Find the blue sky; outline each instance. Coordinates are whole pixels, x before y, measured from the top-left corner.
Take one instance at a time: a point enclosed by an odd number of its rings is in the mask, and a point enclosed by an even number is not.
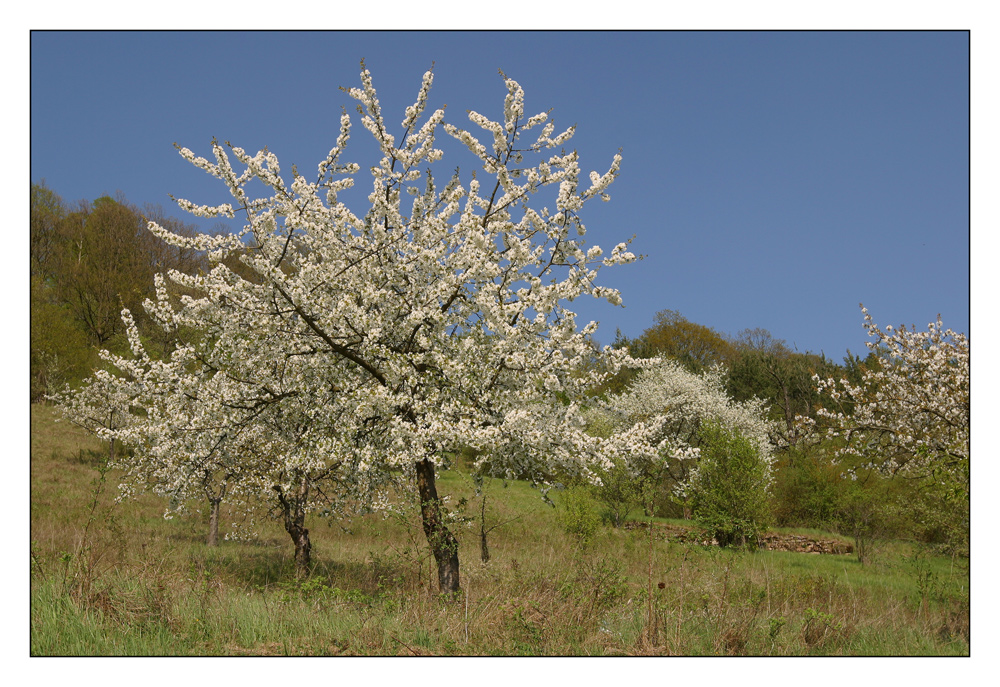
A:
[[[551,109],[556,126],[578,125],[573,141],[584,169],[605,172],[615,151],[623,150],[622,174],[611,188],[612,201],[585,206],[588,241],[608,248],[634,235],[633,250],[647,257],[637,264],[602,271],[601,282],[622,290],[624,309],[592,301],[573,303],[582,320],[600,320],[599,341],[610,344],[616,329],[635,337],[665,308],[725,333],[761,326],[801,351],[822,351],[838,362],[847,350],[864,353],[861,301],[879,324],[926,326],[940,312],[947,327],[969,332],[969,33],[956,32],[588,32],[275,32],[34,32],[31,36],[31,181],[45,183],[69,202],[122,191],[132,203],[161,203],[170,214],[195,222],[170,204],[169,194],[209,205],[227,201],[225,187],[179,158],[174,141],[208,157],[213,136],[253,151],[267,145],[286,169],[313,170],[336,139],[341,106],[353,113],[354,101],[337,88],[358,85],[359,61],[364,57],[389,120],[398,122],[415,95],[423,72],[435,63],[431,107],[448,104],[446,120],[469,129],[466,108],[499,118],[505,93],[498,68],[524,86],[528,113]],[[359,122],[344,157],[366,168],[377,161]],[[438,139],[447,152],[438,173],[472,169],[473,158]],[[369,183],[359,176],[359,203]]]

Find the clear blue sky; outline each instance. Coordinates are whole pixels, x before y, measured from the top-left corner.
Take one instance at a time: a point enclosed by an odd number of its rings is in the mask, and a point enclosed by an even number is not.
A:
[[[171,204],[168,194],[209,205],[227,201],[225,187],[179,158],[174,141],[208,158],[213,136],[252,151],[267,145],[285,169],[313,170],[336,139],[341,105],[353,113],[354,101],[337,88],[358,85],[359,61],[365,57],[389,120],[398,122],[415,95],[423,72],[435,62],[431,107],[447,103],[448,121],[467,127],[466,108],[499,118],[505,93],[498,68],[523,85],[529,113],[551,109],[556,125],[579,125],[574,141],[583,169],[604,172],[619,147],[625,159],[610,202],[587,205],[588,241],[608,248],[634,235],[633,250],[647,256],[642,262],[602,272],[602,282],[622,290],[624,309],[589,301],[572,304],[583,320],[600,320],[599,341],[610,344],[616,329],[635,337],[665,308],[725,333],[761,326],[802,351],[822,351],[838,362],[848,349],[864,354],[865,335],[858,303],[863,301],[879,324],[926,326],[940,312],[947,327],[969,332],[969,35],[964,32],[660,32],[386,33],[34,32],[31,37],[31,181],[42,181],[69,202],[122,191],[131,203],[161,203],[168,213],[195,222]],[[366,168],[376,161],[358,118],[346,158]],[[472,168],[472,157],[448,147],[439,172]]]

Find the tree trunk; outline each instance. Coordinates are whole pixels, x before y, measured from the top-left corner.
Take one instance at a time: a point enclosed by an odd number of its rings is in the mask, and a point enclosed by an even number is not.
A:
[[[441,593],[454,593],[460,590],[458,551],[457,540],[444,523],[436,487],[433,463],[425,459],[416,464],[417,484],[420,501],[422,523],[424,531],[438,567],[439,584]]]
[[[490,553],[488,548],[487,539],[487,534],[484,529],[481,533],[481,560],[483,564],[489,563],[490,559]]]
[[[311,546],[308,529],[304,528],[304,520],[305,516],[304,505],[308,496],[308,486],[304,479],[297,493],[290,498],[287,498],[281,487],[276,485],[272,488],[278,493],[279,501],[282,507],[285,530],[291,538],[295,548],[295,554],[296,578],[303,578],[308,574],[311,561]]]
[[[310,568],[311,558],[311,546],[308,529],[302,526],[303,517],[299,517],[293,525],[289,525],[286,520],[286,529],[294,542],[295,552],[296,578],[303,578],[307,576]]]
[[[481,538],[480,542],[481,554],[481,562],[486,565],[490,560],[490,555],[488,547],[487,536],[488,532],[485,526],[485,516],[486,494],[483,493],[481,508]]]
[[[209,529],[207,537],[207,545],[211,547],[218,547],[218,533],[219,515],[221,503],[221,498],[210,498],[210,512]]]
[[[794,418],[788,386],[786,384],[782,384],[782,389],[785,403],[783,408],[786,422],[787,434],[790,445],[794,446],[797,438],[794,434]]]

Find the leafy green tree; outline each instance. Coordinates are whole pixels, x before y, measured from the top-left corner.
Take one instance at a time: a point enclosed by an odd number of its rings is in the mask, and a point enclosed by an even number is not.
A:
[[[30,268],[32,277],[37,274],[46,277],[50,276],[53,268],[52,261],[57,245],[57,228],[66,214],[66,209],[61,198],[53,191],[46,186],[44,180],[39,184],[32,184],[30,195]]]
[[[142,248],[139,235],[147,230],[141,216],[122,202],[105,196],[64,217],[57,227],[58,247],[51,261],[53,266],[51,277],[56,296],[67,307],[94,345],[103,346],[122,330],[121,311],[125,308],[141,311],[141,304],[149,292],[154,272]]]
[[[656,355],[663,355],[677,360],[688,369],[697,374],[709,369],[713,364],[726,362],[732,355],[732,346],[725,336],[706,326],[692,322],[676,311],[667,309],[655,314],[655,324],[643,332],[633,353],[637,357],[652,357]]]
[[[759,538],[769,521],[769,464],[761,457],[758,447],[737,432],[714,422],[703,422],[699,430],[701,438],[701,457],[691,483],[694,500],[693,512],[696,521],[723,546],[758,546]]]
[[[674,310],[665,309],[656,313],[654,325],[646,329],[638,338],[627,338],[618,329],[612,348],[627,349],[633,358],[651,358],[659,356],[676,360],[688,371],[699,374],[708,370],[714,365],[726,363],[733,355],[734,349],[726,336],[708,327],[690,321]],[[634,369],[623,369],[597,391],[601,395],[622,393],[634,380],[638,372]]]
[[[44,182],[31,186],[31,294],[34,329],[32,350],[34,395],[39,392],[38,381],[51,375],[38,368],[41,360],[60,361],[57,366],[71,370],[79,359],[93,356],[71,347],[119,346],[125,343],[115,338],[122,332],[121,309],[126,307],[136,311],[143,326],[141,302],[153,295],[152,276],[155,271],[192,273],[206,266],[204,253],[189,247],[169,245],[145,228],[153,220],[178,235],[192,237],[198,233],[196,227],[165,216],[160,206],[147,204],[142,211],[126,202],[123,196],[99,198],[92,203],[83,200],[70,210]],[[184,292],[170,282],[166,286],[175,297]],[[162,329],[144,330],[163,340]],[[159,348],[168,352],[171,343],[159,341]],[[48,348],[38,349],[44,341]]]
[[[643,505],[650,486],[648,477],[644,472],[622,460],[615,460],[610,468],[598,472],[602,484],[593,487],[594,498],[603,506],[602,516],[615,528],[622,526],[630,512]]]
[[[77,381],[89,373],[96,360],[95,350],[88,346],[86,336],[74,320],[70,312],[52,298],[51,291],[39,274],[32,274],[30,292],[30,397],[32,402],[38,401],[66,384]]]
[[[32,184],[30,194],[30,395],[32,402],[67,382],[86,374],[90,359],[85,337],[66,308],[56,298],[52,287],[51,278],[55,272],[54,259],[58,246],[58,228],[68,212],[61,198],[43,183]]]
[[[744,401],[755,396],[767,402],[772,411],[772,418],[781,422],[784,428],[780,436],[774,437],[775,443],[795,445],[800,438],[795,416],[812,417],[821,396],[816,389],[812,375],[830,376],[837,374],[840,368],[822,355],[795,352],[789,349],[784,340],[774,338],[768,330],[760,328],[742,330],[733,340],[733,349],[729,360],[727,390],[735,399]]]
[[[879,545],[903,532],[907,518],[905,512],[911,504],[901,484],[885,478],[876,471],[866,469],[854,472],[853,479],[842,479],[837,486],[836,504],[834,512],[834,528],[841,533],[852,537],[855,541],[855,554],[862,565],[871,562],[874,552]]]

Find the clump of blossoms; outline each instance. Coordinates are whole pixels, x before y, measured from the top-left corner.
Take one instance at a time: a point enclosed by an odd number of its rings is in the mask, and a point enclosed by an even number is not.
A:
[[[108,466],[123,471],[119,497],[126,498],[148,490],[169,500],[166,517],[182,511],[189,500],[208,501],[210,512],[208,544],[218,542],[220,506],[225,499],[235,517],[228,536],[252,533],[245,524],[262,505],[283,521],[294,543],[297,574],[308,572],[311,547],[303,518],[313,511],[349,515],[360,494],[369,493],[375,481],[384,482],[386,476],[365,469],[354,454],[331,445],[309,422],[309,408],[285,379],[291,368],[272,364],[281,336],[202,326],[200,343],[179,345],[166,359],[152,358],[142,341],[130,312],[122,312],[133,355],[121,356],[105,351],[100,354],[110,369],[97,371],[77,389],[54,395],[65,417],[124,450],[113,451]],[[162,277],[156,277],[158,300],[144,304],[151,314],[155,313],[161,326],[174,330],[184,319],[172,311]],[[369,499],[369,508],[378,500]]]
[[[841,459],[852,458],[852,469],[873,469],[887,476],[896,475],[923,480],[948,492],[952,498],[969,499],[970,384],[968,336],[944,328],[940,316],[923,331],[903,326],[879,328],[862,304],[865,328],[872,340],[866,343],[879,361],[864,371],[857,386],[844,379],[814,377],[818,390],[832,398],[832,407],[817,410],[817,421],[826,425],[824,435],[843,444],[835,453]],[[815,431],[817,422],[799,418]]]
[[[437,563],[442,591],[459,589],[457,544],[436,489],[436,469],[451,453],[470,446],[498,467],[543,481],[556,473],[593,479],[594,469],[608,465],[598,440],[586,434],[581,409],[586,390],[614,373],[628,356],[605,347],[593,366],[595,322],[580,326],[565,304],[584,295],[620,303],[619,292],[596,284],[599,268],[635,260],[623,242],[606,255],[598,246],[585,247],[580,210],[592,198],[608,199],[607,189],[619,173],[619,154],[604,173],[592,172],[582,185],[578,153],[559,150],[574,134],[571,128],[557,135],[547,113],[525,117],[523,89],[503,76],[507,93],[501,122],[471,111],[467,118],[487,135],[485,145],[471,132],[444,121],[443,108],[426,114],[433,74],[425,74],[414,104],[406,109],[399,138],[391,134],[368,71],[363,68],[360,87],[347,91],[359,104],[362,125],[377,141],[382,156],[371,168],[371,191],[364,213],[356,214],[337,197],[353,184],[361,166],[340,160],[351,136],[351,117],[344,113],[337,142],[309,180],[293,167],[290,184],[281,174],[276,155],[266,150],[254,154],[212,141],[212,161],[181,148],[181,155],[225,184],[233,201],[211,207],[179,199],[179,205],[200,216],[244,216],[247,224],[233,235],[181,237],[151,222],[150,229],[169,244],[206,251],[213,268],[205,275],[167,274],[187,294],[176,301],[164,295],[145,305],[153,320],[178,332],[195,332],[169,361],[148,360],[136,338],[136,361],[112,360],[121,372],[108,383],[127,387],[141,418],[125,429],[105,431],[135,446],[164,446],[157,452],[183,477],[209,454],[241,466],[234,482],[245,495],[276,494],[297,551],[309,542],[299,515],[317,501],[368,508],[385,494],[384,485],[399,477],[411,480],[419,497],[423,526]],[[466,145],[479,169],[467,181],[456,171],[442,185],[430,170],[444,155],[434,144],[440,130]],[[552,207],[537,207],[536,195],[549,188]],[[262,182],[266,194],[252,195]]]
[[[754,398],[738,403],[726,394],[724,368],[715,366],[701,374],[692,373],[675,360],[663,357],[649,360],[626,391],[607,399],[606,410],[618,428],[607,443],[608,451],[620,459],[629,461],[640,471],[644,463],[663,466],[672,483],[675,495],[686,502],[696,481],[702,425],[709,421],[750,441],[764,467],[762,471],[765,489],[770,485],[773,448],[768,435],[775,430],[774,423],[767,419],[767,407],[761,399]]]

